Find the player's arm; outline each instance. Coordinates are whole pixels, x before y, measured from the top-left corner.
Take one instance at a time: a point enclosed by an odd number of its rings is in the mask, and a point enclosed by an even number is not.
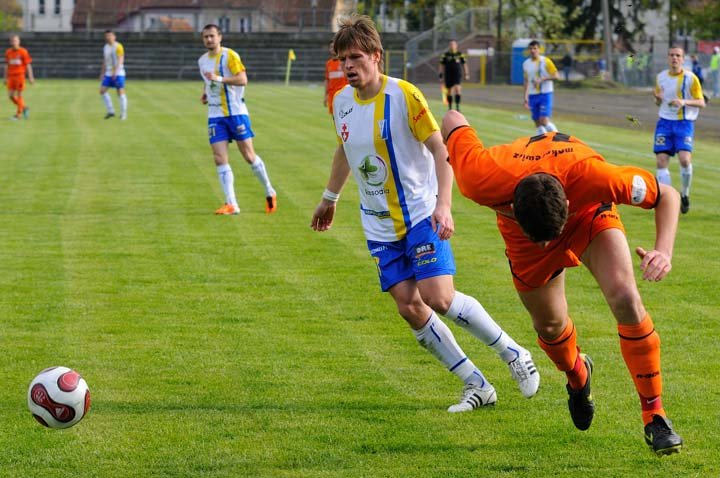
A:
[[[671,270],[671,262],[678,222],[680,205],[679,193],[673,187],[663,184],[659,184],[660,193],[658,202],[655,208],[655,216],[656,236],[654,250],[646,251],[641,247],[636,248],[636,252],[642,259],[640,267],[643,271],[643,279],[653,281],[662,280]]]
[[[104,77],[104,76],[106,69],[106,63],[104,58],[103,61],[101,65],[100,79],[102,80]]]
[[[117,64],[113,72],[113,77],[115,77],[116,76],[118,71],[122,70],[124,63],[124,54],[118,54],[117,60],[118,58]]]
[[[205,105],[208,103],[206,90],[205,85],[204,83],[202,93],[200,99],[201,99],[201,103]]]
[[[28,79],[29,83],[33,84],[35,80],[34,75],[33,69],[31,64],[27,64],[27,71]]]
[[[525,72],[524,75],[523,85],[524,87],[524,106],[529,109],[529,97],[530,81],[528,77],[527,72]]]
[[[438,186],[438,192],[436,206],[431,217],[433,228],[437,232],[440,239],[445,240],[450,238],[454,232],[454,223],[451,212],[452,198],[453,174],[451,167],[447,161],[448,155],[447,150],[443,142],[443,137],[439,131],[434,131],[424,142],[424,144],[432,154],[434,159]]]
[[[330,177],[320,202],[314,211],[311,223],[311,228],[316,231],[322,232],[328,230],[332,225],[338,199],[343,188],[350,174],[350,168],[342,145],[338,145],[333,157]]]
[[[465,58],[464,55],[460,58],[462,58],[462,62],[464,71],[465,79],[468,80],[469,80],[469,68]]]
[[[653,95],[655,99],[656,106],[660,106],[663,100],[663,98],[662,91],[658,82],[656,80],[656,84],[655,87],[653,91]]]
[[[218,75],[213,72],[206,72],[205,76],[212,81],[217,81],[217,82],[234,86],[246,86],[248,82],[246,71],[243,70],[231,76],[222,76]]]

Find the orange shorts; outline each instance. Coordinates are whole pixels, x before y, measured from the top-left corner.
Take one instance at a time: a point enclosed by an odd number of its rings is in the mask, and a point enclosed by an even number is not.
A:
[[[25,87],[25,76],[9,76],[7,79],[7,89],[10,91],[23,91]]]
[[[575,213],[568,221],[560,237],[550,243],[545,249],[528,240],[517,227],[519,234],[503,234],[506,244],[506,251],[515,287],[519,291],[530,291],[542,286],[562,272],[564,268],[577,266],[581,264],[580,258],[592,240],[601,232],[608,229],[619,229],[625,232],[620,216],[614,203],[598,203]]]

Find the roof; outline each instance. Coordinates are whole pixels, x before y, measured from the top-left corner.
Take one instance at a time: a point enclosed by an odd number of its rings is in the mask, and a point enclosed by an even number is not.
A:
[[[216,9],[233,10],[260,10],[277,16],[281,14],[285,21],[289,23],[296,23],[300,10],[310,10],[313,2],[309,0],[148,0],[76,0],[72,21],[73,29],[84,29],[87,23],[88,17],[91,11],[90,19],[93,29],[110,28],[114,27],[133,14],[142,10],[155,9],[175,9],[184,11],[191,10]],[[317,0],[315,9],[320,10],[330,10],[335,8],[335,0]]]

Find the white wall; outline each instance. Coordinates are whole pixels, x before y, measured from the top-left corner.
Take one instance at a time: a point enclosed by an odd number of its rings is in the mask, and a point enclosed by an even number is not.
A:
[[[75,0],[20,0],[23,7],[23,31],[71,31],[72,27],[71,23]]]

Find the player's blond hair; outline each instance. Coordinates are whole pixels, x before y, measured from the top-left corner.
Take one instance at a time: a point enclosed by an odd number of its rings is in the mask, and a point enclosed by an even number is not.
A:
[[[353,14],[347,17],[341,18],[338,22],[339,28],[333,39],[334,48],[336,55],[340,52],[353,48],[357,48],[367,54],[380,53],[380,66],[382,70],[383,56],[383,48],[377,28],[371,18],[365,15]]]

